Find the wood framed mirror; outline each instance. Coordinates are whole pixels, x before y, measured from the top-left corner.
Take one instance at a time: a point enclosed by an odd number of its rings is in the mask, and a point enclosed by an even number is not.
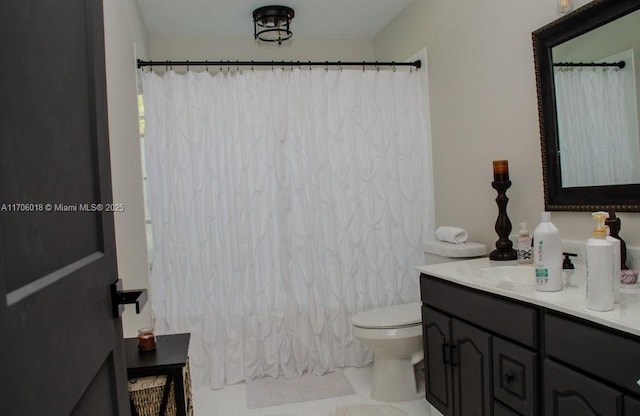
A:
[[[599,210],[640,211],[640,121],[640,0],[594,0],[581,8],[537,30],[532,33],[540,126],[545,206],[547,211],[595,211]]]

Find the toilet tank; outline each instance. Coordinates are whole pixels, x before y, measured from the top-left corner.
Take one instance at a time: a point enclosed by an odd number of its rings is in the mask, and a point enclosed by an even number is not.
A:
[[[459,244],[455,244],[439,241],[428,241],[424,246],[425,257],[426,265],[465,260],[479,257],[483,257],[487,255],[487,249],[484,244],[472,242],[467,242]]]

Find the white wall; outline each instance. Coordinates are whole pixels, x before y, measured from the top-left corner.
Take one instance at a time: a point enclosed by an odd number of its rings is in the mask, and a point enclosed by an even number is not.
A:
[[[114,203],[123,203],[126,211],[114,214],[118,270],[125,289],[148,288],[148,278],[147,255],[145,235],[140,146],[138,124],[136,66],[136,49],[140,57],[146,56],[149,46],[148,36],[135,0],[104,1],[105,46],[109,127],[113,197]],[[134,306],[127,306],[123,318],[123,328],[125,337],[135,336],[137,329],[151,324],[150,304],[147,304],[140,315],[136,315]]]
[[[544,208],[539,127],[531,32],[558,18],[554,0],[496,0],[474,1],[448,0],[415,0],[374,38],[374,50],[377,60],[400,60],[426,46],[428,61],[435,186],[436,225],[455,225],[467,228],[472,240],[484,243],[493,248],[497,237],[494,228],[497,215],[496,192],[491,188],[492,174],[492,160],[508,158],[512,188],[506,192],[509,198],[508,213],[516,233],[520,222],[527,222],[531,231],[539,221],[539,214]],[[593,227],[590,213],[554,212],[552,216],[564,239],[587,239]],[[636,213],[619,213],[622,223],[621,236],[631,245],[640,245],[640,215]],[[576,0],[576,7],[586,2]]]
[[[288,47],[261,47],[256,45],[252,37],[232,37],[228,38],[212,37],[152,37],[150,43],[150,59],[157,60],[171,59],[176,60],[256,60],[276,61],[281,60],[319,60],[323,61],[342,60],[369,60],[373,58],[373,42],[369,39],[317,39],[296,37],[294,33],[293,44]]]

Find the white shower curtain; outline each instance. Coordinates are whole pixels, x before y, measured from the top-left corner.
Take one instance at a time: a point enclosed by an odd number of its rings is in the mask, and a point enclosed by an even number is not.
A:
[[[554,72],[562,180],[562,187],[593,186],[615,184],[627,184],[637,182],[639,168],[635,162],[638,149],[637,138],[630,137],[624,99],[623,72],[618,70],[598,68],[572,69],[556,68]]]
[[[150,285],[152,311],[158,332],[192,332],[190,353],[195,386],[207,383],[214,388],[263,376],[293,376],[307,372],[322,374],[338,366],[361,366],[372,360],[372,353],[351,335],[351,315],[366,309],[419,300],[418,274],[413,267],[422,264],[425,236],[433,234],[433,199],[430,145],[421,97],[420,72],[276,69],[228,74],[194,73],[143,73],[146,130],[145,152],[148,181],[148,202],[153,230],[154,257]]]

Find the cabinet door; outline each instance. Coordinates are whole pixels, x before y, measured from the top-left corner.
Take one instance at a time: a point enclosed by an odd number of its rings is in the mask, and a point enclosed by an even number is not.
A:
[[[538,354],[497,337],[493,337],[493,381],[494,397],[523,415],[530,416],[537,414],[536,410],[538,401],[536,392],[537,380]]]
[[[640,401],[638,401],[627,396],[625,396],[625,400],[624,404],[625,408],[625,416],[634,416],[640,415]]]
[[[451,319],[447,316],[423,305],[422,310],[423,334],[425,377],[425,392],[427,401],[445,416],[449,416],[453,414],[452,380],[451,367],[449,366],[450,358],[450,349]]]
[[[491,416],[493,400],[492,388],[491,343],[491,335],[479,329],[457,320],[452,319],[452,334],[453,348],[451,354],[451,366],[453,370],[454,388],[454,407],[456,416]]]
[[[520,414],[514,411],[508,407],[504,405],[498,401],[494,401],[494,409],[493,416],[521,416]]]
[[[545,360],[544,369],[544,403],[546,416],[611,416],[622,415],[622,409],[623,397],[621,393],[587,377],[549,360]]]

